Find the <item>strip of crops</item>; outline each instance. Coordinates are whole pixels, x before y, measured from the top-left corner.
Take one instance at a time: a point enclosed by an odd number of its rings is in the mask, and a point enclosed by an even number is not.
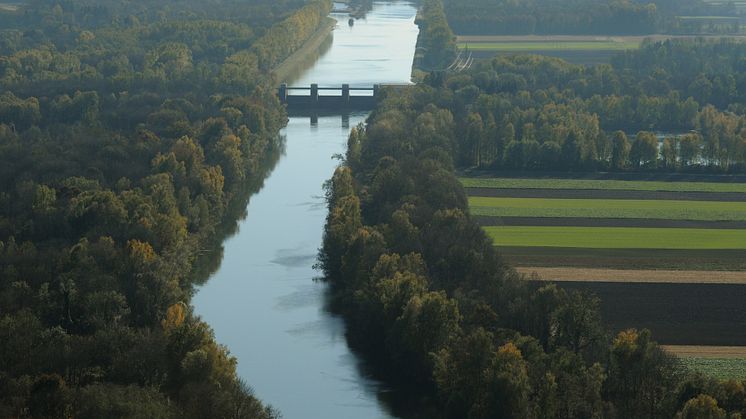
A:
[[[729,379],[740,380],[746,379],[746,359],[720,359],[688,357],[681,357],[681,362],[689,369],[718,379],[727,380]]]
[[[570,217],[593,218],[625,218],[711,221],[721,220],[726,221],[746,220],[746,202],[688,201],[663,200],[569,199],[519,198],[484,197],[469,197],[471,215],[497,217]]]
[[[639,48],[640,43],[632,41],[617,42],[613,41],[578,41],[556,42],[546,42],[542,41],[536,42],[529,41],[527,42],[519,41],[517,42],[490,42],[468,43],[459,43],[459,48],[465,48],[467,45],[470,50],[479,51],[551,51],[574,50],[622,50],[635,49]]]
[[[525,227],[486,227],[485,230],[496,246],[563,247],[575,248],[638,249],[746,249],[746,234],[741,230],[703,229],[633,228],[601,227],[542,227],[529,226]]]
[[[577,179],[525,179],[503,178],[460,178],[461,183],[466,187],[498,188],[561,189],[599,189],[654,191],[692,192],[746,192],[746,183],[685,182],[639,181],[605,180]]]

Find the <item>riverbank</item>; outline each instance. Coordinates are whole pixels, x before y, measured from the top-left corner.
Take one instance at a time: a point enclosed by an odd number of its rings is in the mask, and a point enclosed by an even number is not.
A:
[[[316,60],[316,53],[323,45],[326,40],[330,37],[333,30],[337,24],[336,20],[330,17],[326,17],[313,35],[306,41],[304,45],[292,54],[273,70],[275,79],[280,83],[291,81],[292,76],[297,73],[299,69],[303,68],[303,63]]]

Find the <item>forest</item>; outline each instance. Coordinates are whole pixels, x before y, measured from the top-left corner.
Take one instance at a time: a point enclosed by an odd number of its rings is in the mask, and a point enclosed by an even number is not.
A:
[[[738,62],[742,45],[726,41],[666,42],[618,57],[613,64],[587,68],[537,56],[501,57],[462,73],[431,72],[423,83],[407,89],[388,89],[366,124],[352,130],[344,160],[327,186],[328,215],[319,262],[333,295],[332,307],[348,321],[348,340],[390,380],[416,392],[416,397],[438,407],[422,417],[467,418],[563,418],[586,417],[625,418],[710,418],[741,417],[746,411],[744,381],[720,381],[689,372],[675,357],[664,352],[647,330],[628,329],[612,334],[601,324],[598,299],[590,294],[524,280],[496,251],[491,240],[469,214],[467,198],[455,170],[477,166],[564,170],[739,170],[742,117]],[[657,137],[650,131],[659,129],[688,130],[683,137],[665,141],[659,154]],[[686,80],[709,81],[709,90],[690,85]],[[625,131],[640,130],[631,142]],[[713,89],[728,80],[731,89]]]
[[[559,59],[534,55],[509,55],[478,62],[467,72],[430,71],[424,78],[424,83],[406,96],[413,112],[422,112],[432,105],[449,111],[460,134],[448,139],[454,145],[455,163],[462,168],[550,171],[617,171],[723,173],[742,173],[746,168],[746,82],[744,75],[746,44],[737,40],[724,39],[674,39],[658,42],[646,41],[640,49],[619,53],[610,63],[591,66],[573,65]],[[449,60],[444,52],[423,57],[430,66],[446,68]],[[423,43],[439,41],[434,37],[419,41]],[[423,37],[432,31],[424,30]]]
[[[503,0],[445,0],[444,3],[449,24],[458,35],[517,35],[540,34],[613,35],[633,35],[659,33],[679,33],[692,30],[676,17],[684,15],[734,16],[736,12],[732,3],[725,3],[718,5],[710,4],[700,0],[660,0],[645,2],[630,0],[606,0],[602,1],[590,0],[531,0],[525,1]],[[728,27],[727,31],[739,32],[741,28]]]
[[[331,8],[331,1],[260,1],[251,3],[224,1],[130,2],[70,0],[61,2],[32,1],[34,6],[0,14],[0,387],[0,417],[225,417],[262,418],[277,417],[277,411],[255,399],[249,386],[236,376],[236,360],[214,338],[210,327],[193,314],[189,302],[195,284],[203,281],[220,258],[220,244],[242,214],[251,189],[259,186],[283,144],[277,133],[287,118],[274,93],[270,71],[309,37]]]

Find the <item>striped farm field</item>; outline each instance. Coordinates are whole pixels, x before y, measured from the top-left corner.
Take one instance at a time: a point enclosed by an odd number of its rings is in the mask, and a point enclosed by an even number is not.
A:
[[[692,192],[725,192],[746,193],[746,183],[704,182],[689,182],[677,181],[673,182],[657,181],[596,180],[592,179],[550,179],[528,178],[463,178],[459,179],[464,186],[470,188],[493,188],[516,189],[569,189],[592,190],[626,190],[649,191]]]
[[[507,227],[492,226],[484,228],[496,246],[560,247],[573,248],[635,249],[746,249],[746,234],[740,230],[668,228],[631,228],[609,227],[558,227],[514,226]]]
[[[469,201],[470,210],[473,215],[495,217],[574,217],[579,218],[652,219],[713,221],[735,221],[746,220],[746,202],[692,201],[664,200],[602,199],[558,199],[534,198],[478,197],[470,196]]]

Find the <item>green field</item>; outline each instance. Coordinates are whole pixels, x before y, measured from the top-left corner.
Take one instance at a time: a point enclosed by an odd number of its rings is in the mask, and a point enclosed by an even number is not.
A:
[[[581,51],[610,50],[619,51],[639,48],[640,43],[635,41],[621,41],[623,42],[610,41],[508,41],[503,42],[461,42],[457,45],[462,49],[468,46],[469,49],[475,51],[547,51],[559,51],[572,50]]]
[[[746,202],[690,201],[663,200],[601,199],[572,199],[477,197],[468,197],[471,214],[481,216],[504,217],[571,217],[594,218],[626,218],[707,221],[739,221],[746,220]]]
[[[500,226],[496,227],[484,227],[496,246],[561,247],[581,248],[634,249],[746,249],[746,233],[740,230],[707,229],[665,228],[576,227],[541,227],[529,226],[507,227]]]
[[[526,179],[504,178],[460,178],[461,183],[466,187],[532,189],[579,189],[590,190],[594,189],[617,190],[660,191],[683,192],[737,192],[746,193],[746,183],[685,182],[639,181],[605,180],[575,179]]]
[[[696,371],[715,378],[724,380],[731,379],[742,380],[746,379],[746,359],[731,358],[723,359],[701,358],[695,358],[683,357],[679,359],[685,366],[691,370]]]

